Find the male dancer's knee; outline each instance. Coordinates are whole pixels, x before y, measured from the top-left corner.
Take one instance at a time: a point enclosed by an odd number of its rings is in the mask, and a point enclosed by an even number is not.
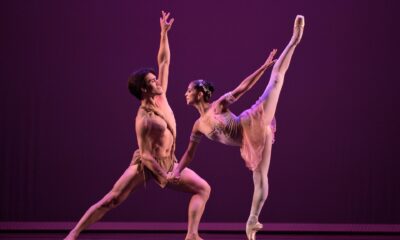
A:
[[[110,192],[103,198],[99,204],[99,207],[108,210],[110,210],[116,207],[122,203],[123,201],[123,199],[122,194],[115,192]]]
[[[204,182],[201,187],[200,187],[198,192],[205,201],[207,201],[208,200],[211,193],[211,189],[210,185],[206,182]]]

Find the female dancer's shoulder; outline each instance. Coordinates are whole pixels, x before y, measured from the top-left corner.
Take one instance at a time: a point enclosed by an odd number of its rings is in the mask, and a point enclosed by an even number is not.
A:
[[[211,103],[211,108],[214,108],[214,112],[217,113],[222,113],[228,111],[229,106],[236,101],[236,98],[233,96],[231,91],[224,94],[216,100]]]

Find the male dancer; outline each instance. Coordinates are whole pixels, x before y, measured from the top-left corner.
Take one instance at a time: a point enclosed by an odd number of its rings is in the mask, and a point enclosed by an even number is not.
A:
[[[109,193],[106,194],[101,200],[90,207],[77,224],[70,232],[66,239],[77,239],[78,235],[91,224],[101,219],[108,211],[122,203],[128,196],[132,192],[150,178],[153,178],[162,188],[167,187],[180,191],[191,193],[192,195],[189,205],[188,216],[188,231],[186,236],[186,240],[199,240],[198,226],[210,193],[210,187],[207,182],[190,169],[186,168],[181,172],[179,183],[170,182],[167,180],[169,172],[173,170],[176,160],[174,153],[175,147],[176,125],[175,119],[166,97],[170,59],[170,52],[168,38],[168,33],[174,20],[173,18],[168,20],[170,13],[162,12],[162,16],[160,19],[161,33],[160,46],[158,54],[158,80],[154,71],[150,69],[142,69],[137,71],[129,78],[128,85],[130,92],[142,102],[137,114],[135,126],[139,149],[135,151],[131,164],[115,184]]]

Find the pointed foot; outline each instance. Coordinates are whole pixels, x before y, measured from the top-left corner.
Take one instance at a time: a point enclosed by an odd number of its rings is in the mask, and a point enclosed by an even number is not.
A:
[[[246,231],[247,239],[250,240],[255,240],[256,238],[256,233],[263,228],[263,225],[261,223],[257,222],[253,224],[249,224],[249,222],[246,226]]]

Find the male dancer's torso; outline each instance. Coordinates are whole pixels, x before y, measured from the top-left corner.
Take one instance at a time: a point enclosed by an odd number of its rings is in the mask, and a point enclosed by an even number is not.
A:
[[[141,153],[149,153],[155,158],[164,158],[173,156],[175,148],[176,124],[172,110],[169,105],[165,95],[155,96],[155,106],[141,106],[138,111],[135,127],[139,146]]]

